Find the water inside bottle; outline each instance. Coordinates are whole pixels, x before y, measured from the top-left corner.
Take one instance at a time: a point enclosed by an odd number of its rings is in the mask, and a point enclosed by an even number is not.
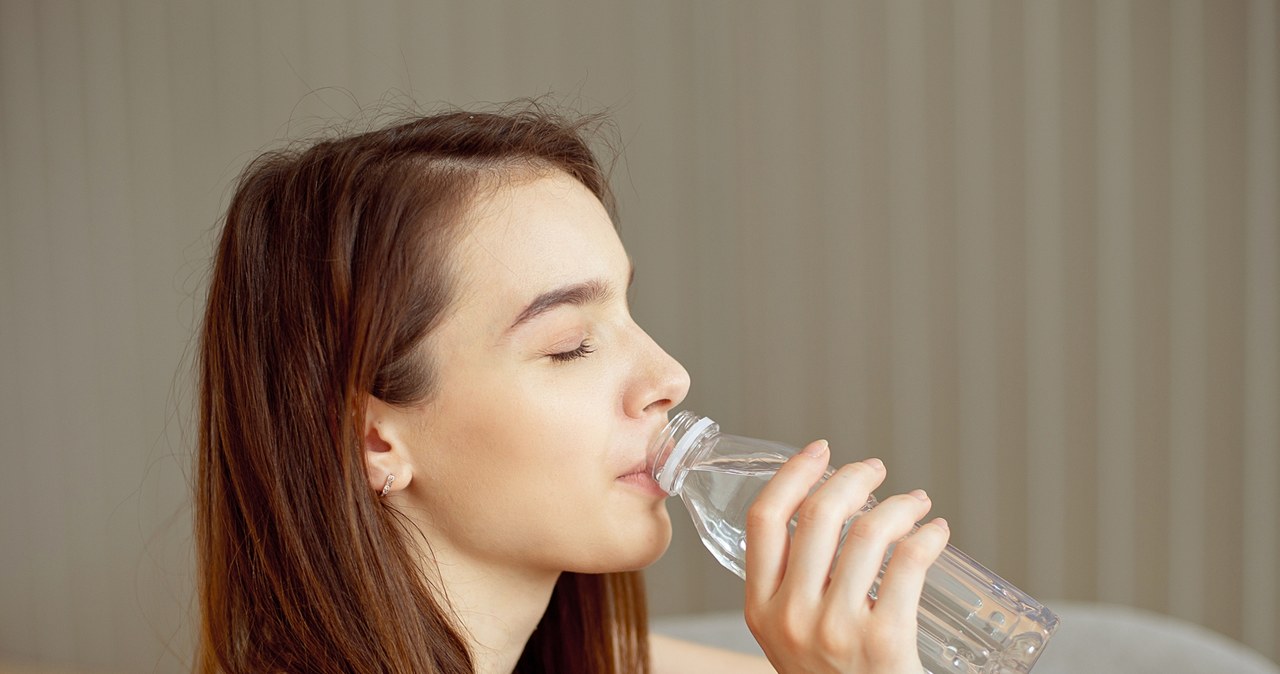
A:
[[[917,644],[922,662],[929,674],[1011,674],[1028,672],[1057,624],[1056,616],[949,544],[943,554],[929,571],[919,607]],[[763,455],[744,457],[717,457],[694,465],[685,476],[680,494],[692,512],[704,544],[717,560],[740,577],[745,577],[745,523],[748,508],[786,458]],[[874,599],[879,586],[879,577],[868,593]],[[893,551],[891,547],[880,570],[881,577]],[[842,543],[850,524],[846,523],[841,535]],[[872,498],[863,511],[876,504]],[[791,519],[792,533],[797,522]]]
[[[719,562],[739,576],[745,578],[745,526],[747,510],[760,491],[782,464],[780,460],[770,457],[725,457],[700,463],[691,468],[684,478],[681,494],[687,505],[697,515],[694,519],[704,543]]]

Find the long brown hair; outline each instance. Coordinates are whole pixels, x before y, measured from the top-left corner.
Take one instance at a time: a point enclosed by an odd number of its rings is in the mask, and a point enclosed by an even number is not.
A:
[[[215,255],[200,347],[199,439],[195,507],[201,617],[197,672],[472,672],[471,655],[440,589],[430,587],[412,538],[420,535],[408,520],[369,489],[359,438],[368,395],[397,406],[422,402],[436,389],[423,340],[444,317],[456,290],[450,258],[464,212],[488,183],[520,171],[563,170],[584,184],[613,212],[607,178],[583,137],[594,118],[566,118],[529,103],[495,112],[452,111],[260,156],[240,176]],[[519,661],[518,672],[644,672],[649,668],[644,593],[640,572],[594,575],[562,573],[546,612]]]

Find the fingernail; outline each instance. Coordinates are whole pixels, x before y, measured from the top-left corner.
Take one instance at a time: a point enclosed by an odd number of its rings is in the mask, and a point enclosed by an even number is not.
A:
[[[827,440],[823,439],[809,444],[804,448],[803,453],[808,456],[817,457],[824,455],[829,449],[829,444]]]
[[[920,489],[916,489],[908,493],[911,495],[922,501],[927,501],[929,498],[927,494],[924,490]]]
[[[863,459],[863,463],[872,467],[877,470],[883,471],[885,467],[883,463],[880,459],[876,458]]]
[[[940,517],[934,520],[933,523],[943,529],[949,531],[949,525],[947,521]]]

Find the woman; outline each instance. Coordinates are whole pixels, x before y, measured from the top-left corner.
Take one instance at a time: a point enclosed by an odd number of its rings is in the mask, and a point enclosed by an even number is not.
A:
[[[640,570],[663,554],[671,535],[662,495],[646,472],[647,447],[689,388],[688,374],[632,321],[625,301],[632,269],[610,220],[612,201],[604,173],[582,138],[589,122],[568,120],[530,106],[499,113],[450,112],[259,158],[243,174],[229,209],[214,264],[202,338],[197,518],[202,624],[198,669],[203,672],[638,672],[773,671],[766,662],[648,635]],[[929,510],[923,492],[893,497],[857,523],[836,568],[830,567],[840,527],[885,475],[876,459],[850,465],[805,499],[829,460],[825,442],[817,442],[781,470],[752,508],[746,618],[777,671],[920,672],[914,645],[916,608],[925,570],[946,543],[945,523],[926,525],[899,545],[874,603],[866,595],[887,547]],[[786,524],[798,508],[800,525],[790,541]]]

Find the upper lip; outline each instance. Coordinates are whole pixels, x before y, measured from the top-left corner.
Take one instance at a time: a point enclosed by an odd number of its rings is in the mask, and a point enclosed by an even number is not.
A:
[[[640,461],[633,465],[624,472],[622,476],[630,475],[640,473],[647,473],[649,464],[648,460],[646,459]]]
[[[669,421],[664,417],[658,425],[651,432],[646,435],[647,441],[645,448],[645,455],[639,459],[629,467],[625,471],[622,476],[639,473],[643,473],[647,474],[651,472],[653,462],[656,458],[656,453],[651,455],[656,438]]]

